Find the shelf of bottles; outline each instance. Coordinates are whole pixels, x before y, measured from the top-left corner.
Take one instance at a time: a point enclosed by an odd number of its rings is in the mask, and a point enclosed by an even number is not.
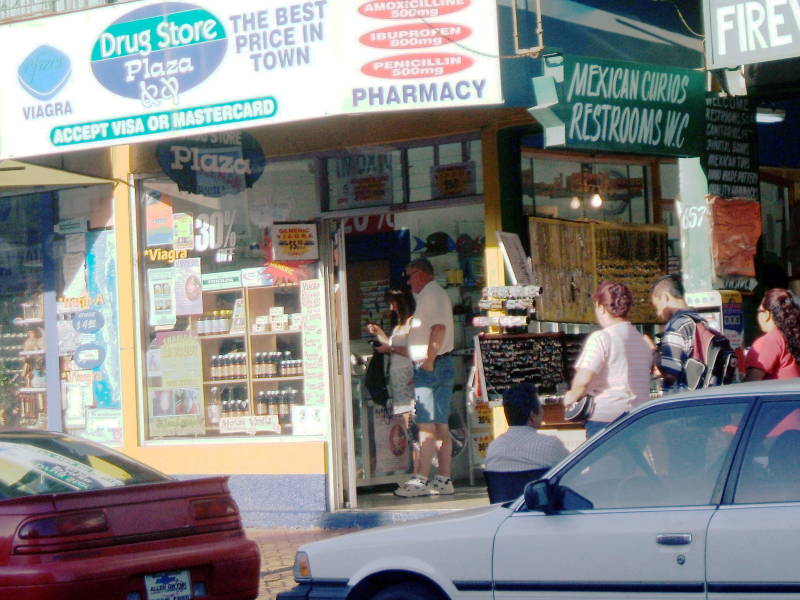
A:
[[[44,347],[43,310],[41,297],[37,296],[34,300],[20,303],[21,314],[11,321],[16,328],[0,335],[0,366],[4,379],[1,385],[6,388],[3,393],[17,400],[0,406],[0,425],[44,428],[46,424],[45,354]]]
[[[203,363],[203,382],[207,433],[215,435],[250,433],[290,435],[292,406],[303,405],[303,354],[300,309],[300,287],[295,285],[238,288],[231,290],[204,292],[204,314],[195,316],[193,326],[200,340]]]

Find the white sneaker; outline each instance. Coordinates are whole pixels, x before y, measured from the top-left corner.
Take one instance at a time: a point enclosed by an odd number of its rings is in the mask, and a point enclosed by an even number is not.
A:
[[[421,477],[415,476],[410,479],[400,486],[394,491],[394,494],[403,497],[414,497],[431,495],[432,491],[428,484],[427,480]]]
[[[454,494],[454,487],[450,478],[447,478],[437,475],[431,485],[431,494],[444,495],[450,495]]]

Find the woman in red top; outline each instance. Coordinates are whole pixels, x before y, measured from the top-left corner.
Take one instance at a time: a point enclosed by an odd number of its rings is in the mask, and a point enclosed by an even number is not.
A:
[[[757,321],[764,334],[755,341],[746,356],[745,364],[746,370],[745,381],[768,379],[782,379],[800,377],[800,308],[789,291],[779,288],[773,288],[766,292],[757,312]]]

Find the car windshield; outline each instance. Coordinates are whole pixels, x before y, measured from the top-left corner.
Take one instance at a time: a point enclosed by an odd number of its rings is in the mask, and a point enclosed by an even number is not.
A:
[[[167,476],[106,447],[71,436],[32,431],[0,433],[0,499],[41,494],[61,493],[101,489],[170,480]]]

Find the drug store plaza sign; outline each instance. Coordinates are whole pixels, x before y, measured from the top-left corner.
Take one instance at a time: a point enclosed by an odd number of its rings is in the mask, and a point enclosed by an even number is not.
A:
[[[226,3],[160,2],[145,0],[0,26],[0,78],[5,83],[0,94],[0,159],[197,135],[262,125],[349,113],[501,104],[496,5],[482,0],[354,0],[342,3],[331,0],[238,0]]]
[[[651,65],[568,56],[544,59],[544,75],[533,79],[536,105],[528,111],[542,124],[545,131],[545,145],[580,149],[674,156],[699,155],[703,147],[705,99],[705,75],[700,71]]]

